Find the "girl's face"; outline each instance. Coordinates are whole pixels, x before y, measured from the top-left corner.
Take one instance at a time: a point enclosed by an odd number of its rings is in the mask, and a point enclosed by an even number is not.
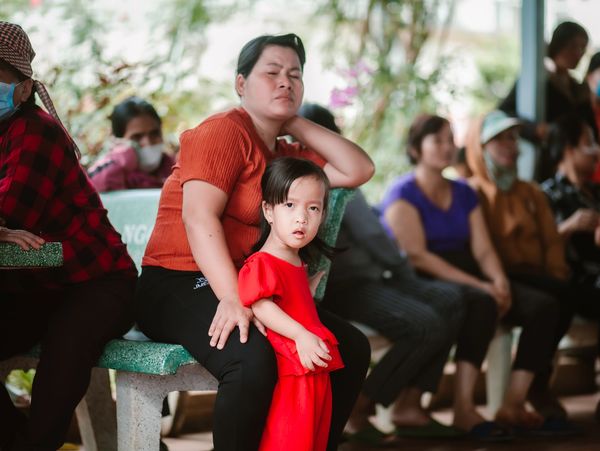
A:
[[[161,127],[160,123],[154,118],[148,115],[141,115],[133,118],[127,123],[126,129],[123,138],[136,142],[142,147],[145,147],[162,143],[163,141]]]
[[[436,170],[441,171],[453,163],[456,153],[456,147],[454,143],[453,134],[449,124],[445,124],[438,132],[427,135],[422,139],[420,156],[418,156],[418,164],[426,166]]]
[[[501,167],[508,168],[516,167],[517,159],[519,154],[518,143],[518,127],[512,127],[500,133],[494,137],[484,145],[484,151],[488,153],[494,163]]]
[[[236,89],[241,98],[242,106],[250,113],[268,120],[284,121],[294,116],[302,103],[304,87],[302,78],[303,74],[297,53],[291,48],[274,45],[267,45],[247,78],[240,74],[236,78]]]
[[[280,204],[272,205],[263,201],[263,212],[266,219],[271,225],[270,241],[286,250],[298,250],[309,244],[317,234],[323,218],[325,187],[323,183],[315,177],[305,176],[297,179],[291,184],[286,202]]]
[[[555,54],[553,59],[557,67],[557,68],[565,70],[572,70],[576,68],[585,53],[587,46],[587,39],[581,35],[576,35],[556,54]]]
[[[593,176],[598,161],[600,149],[594,138],[592,130],[589,126],[585,126],[580,137],[577,148],[569,147],[565,150],[565,158],[571,160],[573,167],[578,175],[584,180],[589,180]]]

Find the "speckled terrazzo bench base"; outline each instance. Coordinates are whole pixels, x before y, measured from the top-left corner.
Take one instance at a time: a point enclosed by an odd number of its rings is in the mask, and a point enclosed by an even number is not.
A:
[[[161,416],[163,401],[169,392],[182,391],[209,391],[217,389],[217,381],[203,366],[199,365],[181,345],[118,339],[109,342],[92,373],[92,378],[88,391],[76,410],[77,417],[86,450],[95,451],[158,451],[161,423]],[[5,377],[12,368],[35,368],[41,350],[38,345],[25,355],[0,363],[0,377]],[[107,369],[116,369],[117,408],[116,414],[109,387]]]
[[[31,267],[35,268],[50,267],[58,267],[63,265],[63,255],[62,244],[59,242],[49,242],[42,245],[40,249],[36,249],[24,250],[14,243],[6,243],[2,242],[0,245],[0,267],[12,267],[16,268]]]

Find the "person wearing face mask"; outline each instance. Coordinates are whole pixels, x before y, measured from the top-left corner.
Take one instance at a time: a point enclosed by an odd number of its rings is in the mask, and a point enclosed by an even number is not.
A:
[[[585,84],[578,81],[570,74],[578,65],[586,50],[589,40],[588,34],[582,26],[573,22],[566,21],[558,25],[553,32],[552,37],[547,49],[545,92],[545,109],[543,121],[538,123],[521,118],[520,134],[525,139],[543,147],[544,151],[541,154],[536,179],[540,182],[553,175],[554,169],[551,159],[545,148],[548,137],[549,126],[564,115],[576,113],[585,118],[592,128],[597,138],[598,130],[590,103],[590,93],[588,88]],[[516,94],[517,88],[516,82],[507,97],[499,104],[498,108],[511,116],[517,116]]]
[[[571,297],[575,312],[597,322],[600,318],[600,252],[600,185],[592,180],[594,169],[600,159],[600,148],[594,138],[591,129],[581,117],[569,116],[560,120],[552,130],[555,156],[559,162],[558,170],[555,176],[545,181],[541,186],[549,200],[554,213],[559,232],[567,244],[567,259],[572,271],[570,282]],[[567,331],[572,317],[564,317],[562,327],[558,332],[560,337]],[[600,356],[600,336],[596,350]],[[600,402],[597,411],[600,415]]]
[[[61,242],[63,251],[63,263],[61,267],[31,270],[26,268],[0,272],[0,361],[29,351],[36,343],[41,343],[41,352],[33,387],[29,419],[15,408],[4,386],[0,383],[0,450],[54,451],[62,446],[75,409],[88,388],[91,371],[108,341],[125,333],[133,323],[130,301],[133,297],[137,272],[124,244],[110,223],[99,196],[79,163],[77,147],[61,123],[45,87],[33,78],[31,63],[35,55],[28,37],[20,26],[0,20],[0,240],[19,244],[23,248],[37,248],[45,242]],[[35,104],[35,92],[40,97],[48,113]]]
[[[533,303],[531,298],[524,298],[521,307],[543,330],[547,338],[542,352],[541,344],[534,348],[537,363],[529,377],[531,385],[527,393],[528,401],[545,420],[542,425],[543,433],[569,434],[576,432],[573,427],[566,419],[566,411],[548,388],[552,367],[552,358],[562,335],[558,331],[564,328],[564,319],[572,317],[572,305],[568,284],[569,268],[566,261],[564,243],[557,229],[552,211],[544,194],[536,183],[520,180],[517,176],[518,138],[520,121],[507,115],[502,111],[496,110],[473,122],[468,132],[466,150],[468,164],[474,175],[468,181],[478,192],[485,220],[493,243],[505,271],[512,283],[519,283],[550,299],[537,313],[532,314]],[[553,323],[541,319],[551,309],[556,319]]]
[[[136,97],[129,97],[115,107],[111,115],[112,133],[115,138],[113,146],[108,153],[95,162],[89,169],[88,174],[97,190],[103,192],[126,189],[149,188],[161,188],[169,175],[174,164],[174,159],[166,153],[162,135],[161,120],[153,106],[143,99]]]

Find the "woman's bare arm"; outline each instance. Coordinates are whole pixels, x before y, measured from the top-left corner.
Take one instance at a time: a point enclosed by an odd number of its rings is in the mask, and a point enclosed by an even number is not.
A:
[[[240,342],[247,342],[249,323],[253,318],[251,310],[242,306],[239,299],[237,275],[237,271],[229,253],[221,221],[221,217],[228,199],[227,194],[210,183],[198,180],[190,180],[183,185],[183,198],[182,217],[188,240],[194,259],[220,302],[209,330],[210,345],[222,349],[232,330],[237,326],[240,330]],[[264,332],[264,326],[257,324],[258,328]]]
[[[291,135],[299,141],[322,156],[327,162],[324,169],[333,187],[356,187],[366,182],[373,176],[375,169],[373,162],[361,147],[337,133],[299,116],[296,116],[286,122],[282,131]]]
[[[482,289],[484,282],[449,263],[427,249],[424,229],[418,211],[408,201],[398,200],[389,206],[384,213],[385,218],[393,233],[400,248],[405,251],[412,265],[417,269],[427,273],[439,279],[467,285]]]

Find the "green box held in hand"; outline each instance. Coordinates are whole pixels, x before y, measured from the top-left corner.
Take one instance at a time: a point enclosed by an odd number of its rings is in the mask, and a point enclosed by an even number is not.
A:
[[[58,242],[47,242],[37,249],[24,250],[16,244],[12,243],[0,243],[0,268],[11,268],[36,267],[40,268],[49,267],[59,267],[63,265],[63,254],[62,243]]]

